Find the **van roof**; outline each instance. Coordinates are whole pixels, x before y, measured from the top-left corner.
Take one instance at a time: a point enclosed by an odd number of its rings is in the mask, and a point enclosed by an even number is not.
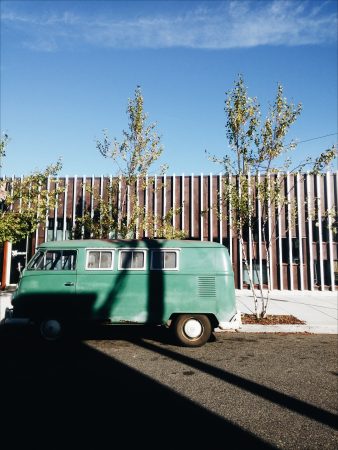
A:
[[[62,248],[68,249],[69,248],[91,248],[95,247],[108,248],[123,248],[121,247],[140,248],[195,248],[207,247],[211,248],[224,247],[222,244],[215,242],[195,240],[177,240],[155,239],[127,240],[82,239],[77,240],[51,241],[38,245],[38,248],[51,248],[55,249]]]

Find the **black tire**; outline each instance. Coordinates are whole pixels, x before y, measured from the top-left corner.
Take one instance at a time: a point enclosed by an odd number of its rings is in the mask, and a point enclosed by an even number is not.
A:
[[[61,321],[57,319],[51,318],[47,318],[40,321],[39,326],[40,334],[43,339],[49,341],[56,341],[60,340],[64,333],[63,325]]]
[[[173,324],[173,330],[175,337],[181,345],[185,346],[194,347],[199,347],[205,344],[210,338],[212,331],[212,327],[210,321],[208,317],[204,315],[184,314],[177,317]]]

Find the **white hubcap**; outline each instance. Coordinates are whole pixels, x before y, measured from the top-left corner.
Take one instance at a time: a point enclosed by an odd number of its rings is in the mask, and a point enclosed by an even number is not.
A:
[[[194,319],[189,319],[184,325],[184,332],[188,338],[195,339],[193,338],[198,338],[202,333],[203,329],[202,325],[198,320]]]

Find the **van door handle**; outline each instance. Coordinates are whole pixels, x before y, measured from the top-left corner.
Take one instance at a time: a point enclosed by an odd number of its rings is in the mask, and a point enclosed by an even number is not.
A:
[[[72,282],[67,282],[63,284],[66,286],[74,286],[74,283]]]

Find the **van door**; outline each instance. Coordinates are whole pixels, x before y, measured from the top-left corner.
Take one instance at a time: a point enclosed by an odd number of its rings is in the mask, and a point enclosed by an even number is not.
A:
[[[43,277],[40,281],[40,287],[43,291],[60,294],[75,294],[76,282],[76,260],[77,254],[76,250],[48,250],[36,261],[35,266],[29,268],[43,271]]]
[[[72,249],[68,250],[54,249],[48,249],[45,251],[39,251],[29,265],[22,280],[22,286],[21,290],[28,308],[28,299],[31,311],[35,315],[42,316],[57,315],[62,316],[68,314],[70,309],[73,309],[73,305],[76,295],[76,283],[77,273],[76,269],[77,251]]]

